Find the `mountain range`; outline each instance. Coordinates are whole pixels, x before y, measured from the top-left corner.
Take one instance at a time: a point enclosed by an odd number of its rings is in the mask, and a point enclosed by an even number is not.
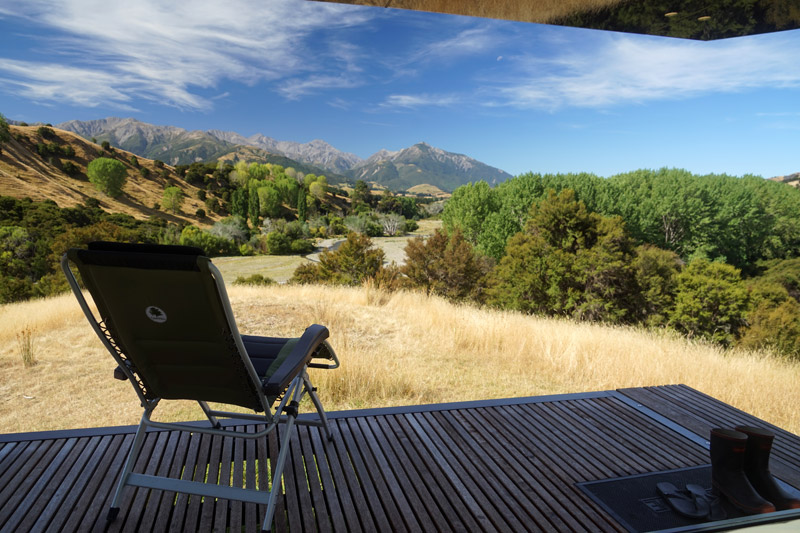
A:
[[[87,139],[95,138],[97,142],[107,141],[112,145],[148,158],[161,160],[172,165],[216,160],[269,162],[293,167],[305,173],[325,174],[332,182],[363,180],[396,190],[405,190],[421,184],[429,184],[450,192],[462,184],[481,180],[496,184],[511,177],[508,173],[464,155],[450,152],[422,143],[397,151],[382,150],[365,159],[339,150],[321,139],[305,143],[278,140],[259,134],[246,137],[238,133],[217,130],[191,131],[173,126],[161,126],[145,123],[132,118],[110,118],[88,121],[74,120],[58,124],[58,128],[73,132]]]

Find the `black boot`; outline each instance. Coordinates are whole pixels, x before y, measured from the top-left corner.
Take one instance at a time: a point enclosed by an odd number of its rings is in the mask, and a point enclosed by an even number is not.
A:
[[[759,495],[748,479],[744,471],[744,461],[747,439],[747,435],[738,431],[717,428],[711,430],[710,441],[710,451],[712,470],[712,487],[726,497],[734,506],[748,514],[770,513],[776,510],[774,505]]]
[[[769,471],[769,459],[774,438],[774,434],[767,429],[744,426],[737,426],[736,430],[748,435],[744,461],[744,469],[749,481],[759,494],[773,503],[777,510],[800,509],[800,499],[793,497],[780,487]]]

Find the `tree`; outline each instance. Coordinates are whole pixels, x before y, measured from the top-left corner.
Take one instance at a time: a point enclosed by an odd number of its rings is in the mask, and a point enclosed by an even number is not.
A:
[[[650,245],[637,246],[633,266],[638,292],[639,301],[636,307],[638,320],[651,326],[658,326],[665,325],[672,310],[677,289],[677,278],[682,264],[680,259],[676,253],[660,249]]]
[[[307,211],[306,194],[304,188],[300,187],[297,193],[297,212],[298,220],[303,221],[307,220]]]
[[[267,182],[267,185],[258,187],[257,192],[259,198],[260,210],[260,214],[264,215],[270,218],[278,217],[280,213],[282,205],[279,191],[273,186],[272,182]]]
[[[463,300],[467,299],[480,300],[485,286],[486,276],[491,269],[490,261],[476,252],[458,229],[448,234],[438,229],[433,235],[424,239],[420,237],[410,240],[405,248],[406,260],[401,272],[406,276],[411,287],[423,289],[426,294],[436,294],[452,300]]]
[[[460,187],[454,191],[452,196],[445,205],[442,217],[445,228],[449,231],[459,228],[467,240],[474,245],[478,243],[478,238],[481,233],[483,224],[488,215],[496,210],[496,195],[485,180]]]
[[[362,204],[369,206],[372,202],[372,194],[366,182],[362,180],[357,180],[352,195],[352,208],[355,212],[357,205]]]
[[[631,321],[635,286],[634,276],[630,265],[633,254],[632,240],[624,233],[624,225],[619,217],[605,217],[588,211],[583,202],[575,201],[573,190],[567,189],[557,195],[551,190],[545,200],[533,206],[525,231],[517,234],[509,241],[506,254],[492,273],[488,290],[489,302],[497,306],[532,313],[567,316],[578,319],[613,322]]]
[[[749,302],[748,293],[741,279],[739,270],[732,266],[721,262],[710,262],[705,259],[695,259],[677,276],[678,283],[674,309],[670,316],[670,325],[691,338],[701,338],[725,345],[731,344],[739,335],[744,324]]]
[[[372,241],[368,236],[351,232],[344,243],[336,251],[326,251],[321,254],[319,263],[306,263],[296,269],[290,281],[296,283],[320,283],[340,285],[359,285],[366,280],[375,278],[380,274],[385,254],[380,248],[373,247]]]
[[[248,195],[248,216],[253,226],[256,227],[260,224],[260,200],[257,188],[250,188]]]
[[[122,193],[122,189],[127,178],[127,172],[125,167],[121,162],[110,158],[101,157],[90,162],[87,168],[87,174],[89,181],[95,185],[100,191],[112,197],[119,197]]]
[[[389,214],[380,216],[379,219],[384,234],[388,236],[394,236],[405,231],[405,219],[400,215],[396,213],[389,213]]]
[[[166,188],[163,192],[161,205],[162,204],[163,208],[174,213],[179,213],[185,198],[183,191],[177,187],[173,186]]]

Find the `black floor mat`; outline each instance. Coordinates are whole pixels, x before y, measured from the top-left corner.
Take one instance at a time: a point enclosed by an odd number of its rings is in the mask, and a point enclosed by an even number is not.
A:
[[[582,483],[576,484],[612,516],[632,533],[638,533],[705,524],[707,520],[686,518],[674,512],[658,494],[656,484],[660,482],[670,482],[680,490],[687,484],[695,483],[705,488],[711,487],[711,465],[702,466]],[[726,510],[728,519],[747,516],[723,500],[723,506]],[[787,485],[783,484],[786,488],[796,492]]]

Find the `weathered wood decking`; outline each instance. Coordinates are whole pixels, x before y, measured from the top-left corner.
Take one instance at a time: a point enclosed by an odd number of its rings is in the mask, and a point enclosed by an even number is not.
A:
[[[325,442],[316,428],[298,427],[284,479],[285,493],[276,512],[276,531],[624,531],[623,527],[582,492],[575,483],[707,464],[707,437],[709,428],[742,424],[772,426],[684,385],[555,396],[331,413],[334,442]],[[263,510],[254,505],[128,488],[119,517],[107,527],[105,514],[136,427],[125,427],[24,434],[0,435],[0,531],[259,531]],[[222,479],[253,487],[265,484],[267,457],[275,457],[275,437],[265,444],[205,435],[161,431],[149,433],[137,472],[166,474],[187,479]],[[773,427],[777,435],[771,467],[774,474],[796,487],[800,485],[800,437]]]

